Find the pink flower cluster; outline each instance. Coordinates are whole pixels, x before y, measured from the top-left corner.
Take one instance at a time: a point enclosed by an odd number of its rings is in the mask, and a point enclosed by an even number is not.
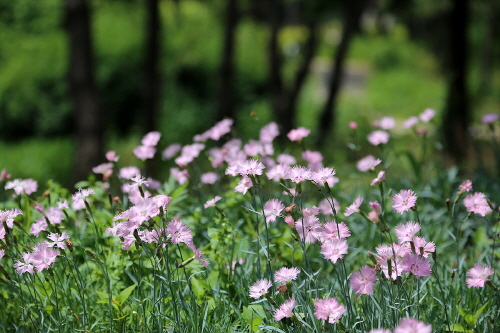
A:
[[[398,326],[394,329],[393,333],[432,333],[432,325],[428,324],[413,318],[404,318],[400,320]],[[380,328],[382,329],[373,329],[367,333],[391,333],[391,330]]]
[[[34,247],[32,252],[24,253],[22,255],[22,260],[18,260],[14,263],[14,267],[17,273],[21,275],[27,272],[34,275],[34,268],[37,272],[41,272],[42,270],[50,268],[50,265],[54,263],[56,259],[59,254],[59,251],[52,248],[54,246],[59,246],[62,240],[69,238],[68,234],[63,233],[63,235],[54,235],[50,238],[55,238],[56,240],[53,244],[46,241],[43,241],[39,243]]]
[[[5,190],[12,189],[13,189],[16,194],[19,195],[25,194],[29,195],[37,191],[38,185],[36,181],[32,179],[16,179],[12,181],[8,181],[5,186]]]

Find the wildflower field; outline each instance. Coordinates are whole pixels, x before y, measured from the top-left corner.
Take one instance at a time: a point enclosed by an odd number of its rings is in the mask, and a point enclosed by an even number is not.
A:
[[[309,130],[302,127],[280,135],[286,139],[278,143],[279,125],[273,122],[261,128],[259,138],[240,139],[230,119],[223,120],[185,145],[162,142],[160,132],[147,133],[134,150],[136,164],[126,166],[115,152],[110,150],[88,178],[76,184],[74,189],[63,188],[54,180],[42,185],[31,179],[17,179],[15,170],[3,170],[0,176],[0,332],[379,332],[410,333],[447,332],[500,332],[499,253],[500,214],[496,203],[500,203],[498,172],[479,162],[495,163],[496,145],[495,129],[499,115],[489,114],[479,126],[490,149],[487,156],[477,156],[477,168],[466,176],[458,167],[445,167],[433,129],[434,110],[428,109],[401,123],[388,116],[376,121],[372,133],[359,133],[356,122],[351,122],[350,163],[325,165],[322,153],[308,149]],[[145,173],[147,160],[160,154],[169,173],[168,179],[152,179]],[[411,136],[411,145],[402,150],[392,143],[402,134]]]

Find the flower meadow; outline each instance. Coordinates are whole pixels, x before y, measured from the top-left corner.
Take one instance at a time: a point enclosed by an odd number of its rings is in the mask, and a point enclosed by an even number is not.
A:
[[[148,132],[134,150],[135,165],[123,165],[116,151],[109,151],[88,177],[67,190],[53,180],[43,185],[31,179],[17,179],[14,170],[3,170],[0,175],[0,331],[5,332],[379,332],[408,333],[449,332],[500,332],[500,303],[498,263],[500,226],[498,177],[484,168],[467,175],[456,167],[445,167],[432,131],[435,111],[429,109],[399,125],[391,116],[375,121],[371,133],[361,133],[354,121],[350,125],[349,159],[338,165],[325,165],[323,153],[307,149],[311,130],[301,127],[284,134],[273,121],[261,128],[258,138],[241,139],[229,118],[219,122],[186,145],[161,142],[161,132]],[[160,158],[169,177],[155,180],[145,173],[147,159]],[[498,117],[481,125],[496,148],[495,128]],[[406,144],[396,144],[402,133],[411,136],[411,147]]]

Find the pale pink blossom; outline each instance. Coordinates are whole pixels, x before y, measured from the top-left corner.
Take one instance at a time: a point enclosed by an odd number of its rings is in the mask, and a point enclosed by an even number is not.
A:
[[[79,189],[72,197],[72,206],[73,210],[80,210],[85,208],[85,198],[92,194],[95,194],[95,191],[92,189]]]
[[[467,192],[472,191],[473,187],[472,186],[472,181],[470,180],[465,180],[460,184],[459,189],[459,193]]]
[[[333,239],[322,244],[320,253],[327,259],[328,259],[334,263],[339,259],[343,258],[343,255],[348,253],[348,245],[346,239]]]
[[[377,146],[381,144],[386,144],[389,140],[390,136],[388,132],[380,130],[378,130],[370,133],[367,137],[368,142],[373,145]]]
[[[380,171],[377,176],[377,177],[373,179],[370,183],[371,186],[382,183],[386,181],[386,172],[384,171]]]
[[[484,217],[485,216],[492,211],[486,199],[484,194],[479,192],[475,192],[477,193],[470,194],[464,198],[463,202],[465,207],[468,212],[472,212],[480,215]]]
[[[264,143],[271,143],[280,133],[278,126],[275,122],[271,122],[263,127],[260,131],[260,141]]]
[[[15,268],[17,274],[21,275],[27,272],[31,274],[34,274],[34,267],[32,263],[31,264],[31,259],[33,255],[32,253],[24,253],[22,254],[23,260],[18,260],[14,263],[13,267]]]
[[[419,122],[419,118],[414,116],[412,117],[411,117],[405,121],[404,120],[403,127],[406,128],[410,128],[414,126]]]
[[[315,308],[315,314],[316,318],[322,320],[326,320],[330,323],[334,323],[339,320],[345,311],[345,307],[341,304],[334,298],[327,298],[325,299],[320,299],[314,302]]]
[[[312,172],[312,177],[311,177],[313,181],[320,185],[324,185],[324,183],[328,181],[332,176],[336,174],[336,172],[333,168],[329,167],[325,167],[318,170],[314,172]]]
[[[323,230],[323,228],[318,218],[314,216],[309,216],[301,218],[295,222],[295,227],[301,239],[302,239],[307,243],[315,243],[319,238]]]
[[[263,146],[261,142],[255,140],[251,140],[246,144],[244,145],[243,149],[246,155],[250,157],[253,157],[259,155],[265,155],[264,152]]]
[[[177,182],[181,185],[185,183],[189,180],[189,174],[188,170],[184,169],[185,170],[181,170],[177,168],[172,168],[171,167],[170,172]]]
[[[389,329],[379,328],[377,329],[373,329],[368,332],[369,333],[392,333]]]
[[[246,193],[251,187],[253,187],[252,180],[248,177],[242,177],[238,184],[235,188],[235,191],[243,194],[247,194]]]
[[[156,152],[156,148],[149,146],[142,145],[135,148],[134,148],[133,152],[136,157],[137,158],[141,160],[152,159],[154,156]]]
[[[110,162],[118,162],[119,158],[115,151],[108,151],[105,155],[106,159]]]
[[[320,210],[319,209],[318,207],[314,206],[309,208],[307,207],[302,209],[302,215],[305,217],[309,217],[318,215]]]
[[[165,148],[162,153],[162,159],[164,160],[168,160],[172,158],[180,151],[182,147],[181,145],[177,143],[173,143]]]
[[[294,166],[293,168],[289,169],[287,175],[286,174],[286,179],[290,179],[291,181],[295,183],[299,183],[306,180],[310,180],[312,176],[310,169],[300,166]]]
[[[201,183],[206,184],[213,184],[217,181],[219,177],[218,176],[215,172],[208,172],[201,175],[200,178]]]
[[[421,228],[419,223],[417,222],[409,221],[405,224],[399,224],[395,229],[396,234],[400,243],[411,241],[413,237]]]
[[[398,326],[394,328],[394,333],[431,333],[432,331],[432,325],[428,325],[423,322],[416,319],[410,318],[402,318]]]
[[[359,271],[354,271],[351,275],[350,279],[350,283],[351,287],[356,294],[364,294],[369,295],[373,294],[373,286],[377,279],[376,275],[375,270],[367,266],[363,266]]]
[[[242,163],[238,164],[237,168],[237,172],[241,175],[243,176],[256,175],[262,175],[263,171],[265,167],[261,162],[255,159],[251,159],[247,160]]]
[[[104,174],[102,175],[109,173],[109,170],[112,170],[114,165],[113,163],[103,163],[93,168],[92,171],[97,174]]]
[[[11,228],[13,227],[14,219],[15,218],[19,215],[23,215],[23,213],[20,209],[16,208],[12,209],[6,210],[0,210],[0,224],[2,224],[5,222],[8,227]]]
[[[350,236],[351,236],[350,230],[349,229],[345,223],[343,222],[338,223],[334,221],[329,221],[324,225],[323,229],[323,233],[322,233],[320,238],[322,242],[331,241],[329,240],[346,238]]]
[[[177,220],[172,220],[174,221],[169,222],[167,226],[166,231],[167,238],[169,238],[173,244],[184,243],[188,245],[191,243],[193,236],[190,229],[181,222]]]
[[[307,162],[313,164],[317,164],[322,162],[323,158],[322,154],[319,152],[315,151],[305,150],[306,151],[302,152],[302,158]]]
[[[415,194],[412,190],[408,189],[409,190],[402,190],[394,196],[392,208],[397,212],[401,214],[403,214],[403,212],[411,210],[416,204],[417,198]]]
[[[161,133],[157,131],[153,131],[148,133],[143,137],[141,141],[142,145],[151,147],[155,147],[157,144],[161,136]]]
[[[379,123],[378,121],[378,126],[383,130],[387,130],[392,129],[395,125],[395,119],[392,117],[387,116],[380,119]]]
[[[276,159],[279,164],[287,165],[290,166],[296,164],[296,159],[292,155],[286,154],[279,154]]]
[[[277,282],[286,283],[290,281],[295,280],[300,272],[301,271],[297,268],[293,267],[289,268],[285,267],[281,268],[275,272],[274,278],[274,282]]]
[[[434,109],[428,108],[427,107],[419,116],[420,120],[425,123],[427,123],[435,116],[436,112]]]
[[[2,182],[6,180],[11,178],[11,175],[8,173],[6,168],[5,168],[0,171],[0,182]]]
[[[296,129],[292,129],[287,135],[288,139],[291,141],[295,141],[299,142],[310,134],[310,130],[303,127],[300,127]]]
[[[414,244],[416,254],[422,255],[426,259],[431,253],[435,252],[436,247],[434,242],[427,242],[427,240],[423,237],[417,236],[412,239],[412,240]]]
[[[216,196],[212,199],[207,201],[204,205],[204,207],[205,209],[209,207],[215,207],[216,203],[217,202],[222,199],[220,196]]]
[[[274,316],[273,316],[276,321],[280,321],[282,319],[286,317],[288,318],[292,317],[293,313],[292,313],[296,303],[296,299],[292,298],[283,303],[277,310],[275,310]]]
[[[482,117],[481,122],[484,124],[491,124],[499,119],[500,119],[500,114],[496,113],[488,113]]]
[[[406,273],[410,273],[414,274],[418,278],[424,276],[429,276],[431,271],[430,263],[427,259],[417,254],[411,253],[406,255],[403,259],[401,263],[402,270]]]
[[[350,121],[349,124],[349,128],[352,130],[356,130],[357,128],[357,123],[354,121]]]
[[[332,198],[325,198],[320,201],[319,206],[320,210],[323,215],[335,215],[333,210],[334,208],[336,213],[340,210],[340,206],[339,202],[336,199]]]
[[[476,263],[473,267],[468,270],[467,275],[466,283],[468,288],[474,287],[477,288],[482,288],[486,282],[491,280],[487,277],[495,272],[489,265]]]
[[[265,218],[266,222],[267,223],[276,221],[276,217],[280,215],[281,211],[285,208],[284,204],[278,199],[271,199],[266,202],[263,208]]]
[[[351,205],[347,207],[344,213],[345,216],[349,216],[353,214],[354,213],[359,212],[360,210],[359,208],[363,201],[363,197],[362,196],[358,196]]]
[[[288,166],[283,164],[279,164],[267,171],[266,175],[269,179],[277,182],[281,179],[286,179],[287,175],[291,168]]]
[[[126,179],[130,180],[132,178],[137,174],[141,173],[140,172],[139,168],[138,168],[134,166],[127,166],[129,167],[124,167],[120,169],[119,174],[119,178]]]
[[[33,250],[32,255],[30,258],[30,262],[35,268],[39,272],[45,269],[50,268],[50,265],[56,261],[56,257],[59,255],[59,251],[50,248],[48,241],[42,241],[35,246]]]
[[[37,237],[39,236],[40,232],[48,230],[47,229],[48,225],[44,217],[39,219],[37,219],[30,227],[30,232],[36,236]]]
[[[373,169],[383,161],[379,159],[377,159],[372,155],[368,155],[357,162],[356,166],[358,170],[362,172],[366,172],[370,170],[375,170]]]
[[[32,179],[15,179],[15,180],[7,182],[5,186],[5,189],[13,189],[17,195],[25,194],[29,195],[37,191],[38,186],[36,181]]]
[[[70,238],[70,236],[65,232],[61,233],[63,234],[53,233],[51,233],[46,237],[52,241],[52,243],[49,243],[48,247],[59,247],[60,249],[64,249],[66,248],[66,244],[65,240]]]
[[[255,299],[257,299],[266,294],[272,285],[271,281],[270,281],[266,279],[261,279],[256,282],[250,287],[249,292],[249,296]]]

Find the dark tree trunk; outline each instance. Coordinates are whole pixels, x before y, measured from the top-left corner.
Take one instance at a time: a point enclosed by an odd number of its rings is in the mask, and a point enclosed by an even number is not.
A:
[[[333,131],[334,133],[336,122],[336,102],[342,83],[343,73],[345,61],[352,40],[359,27],[360,18],[367,3],[367,0],[352,0],[345,9],[343,22],[343,28],[341,40],[334,54],[331,71],[327,99],[319,118],[317,144],[323,145]]]
[[[469,110],[469,103],[467,87],[467,72],[468,52],[467,31],[469,20],[469,4],[468,0],[455,0],[451,9],[450,22],[450,44],[449,65],[448,92],[442,126],[446,151],[450,157],[457,163],[463,162],[466,156],[469,144],[468,133],[468,127],[470,119]]]
[[[160,44],[160,31],[161,25],[160,21],[159,4],[159,0],[146,0],[147,17],[146,20],[146,37],[144,69],[143,96],[144,118],[144,129],[146,133],[151,131],[158,130],[157,124],[160,90],[160,82],[159,67],[161,47]]]
[[[90,28],[90,12],[89,3],[85,0],[67,0],[65,6],[65,23],[69,38],[69,67],[68,71],[69,87],[73,104],[76,126],[76,157],[73,177],[77,181],[87,178],[92,168],[102,162],[103,155],[103,122],[100,112],[97,91],[95,86],[92,42]]]
[[[220,67],[218,101],[217,116],[217,120],[221,120],[225,118],[234,118],[235,106],[236,105],[235,82],[234,54],[235,46],[235,35],[239,19],[238,0],[227,0],[224,45],[222,57],[222,62]]]

